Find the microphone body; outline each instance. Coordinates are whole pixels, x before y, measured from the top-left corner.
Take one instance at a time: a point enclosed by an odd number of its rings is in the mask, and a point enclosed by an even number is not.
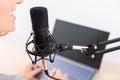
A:
[[[31,8],[30,13],[32,23],[33,37],[33,42],[35,47],[34,52],[27,51],[30,53],[34,55],[35,55],[35,62],[36,64],[37,56],[41,57],[42,62],[44,69],[45,74],[49,77],[55,80],[61,80],[56,78],[55,78],[49,75],[47,61],[45,57],[49,55],[50,54],[51,54],[55,51],[57,50],[52,50],[54,41],[53,41],[51,36],[49,35],[48,26],[48,13],[46,8],[44,7],[33,7],[35,8]],[[31,43],[27,44],[28,45]],[[52,61],[51,58],[50,60]]]
[[[44,57],[48,55],[46,52],[46,49],[47,51],[49,46],[48,43],[49,43],[48,38],[48,16],[47,9],[43,7],[33,7],[35,8],[31,8],[30,12],[32,24],[33,36],[34,34],[33,39],[33,40],[35,47],[35,51],[37,52],[36,55],[37,53],[40,57]]]

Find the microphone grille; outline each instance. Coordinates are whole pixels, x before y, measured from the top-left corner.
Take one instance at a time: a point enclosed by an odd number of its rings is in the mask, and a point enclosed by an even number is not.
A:
[[[34,27],[34,29],[38,29],[48,27],[48,15],[47,8],[43,7],[34,7],[30,9],[30,14],[32,23],[32,27]]]

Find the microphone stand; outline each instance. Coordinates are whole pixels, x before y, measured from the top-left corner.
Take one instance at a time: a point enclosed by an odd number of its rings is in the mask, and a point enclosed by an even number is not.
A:
[[[113,51],[120,49],[120,46],[117,46],[112,48],[101,50],[97,49],[100,47],[103,47],[109,44],[114,43],[120,41],[120,37],[118,38],[116,38],[114,39],[101,42],[100,42],[86,46],[73,45],[71,46],[67,44],[58,44],[52,35],[49,33],[48,41],[50,44],[49,43],[50,49],[48,46],[48,49],[44,50],[43,51],[39,49],[39,48],[40,44],[39,46],[35,44],[37,43],[34,42],[34,40],[32,40],[29,42],[30,39],[33,34],[32,32],[26,43],[26,51],[28,54],[28,55],[30,58],[33,64],[36,64],[37,61],[42,60],[42,62],[44,69],[45,74],[49,77],[55,80],[61,80],[56,78],[55,78],[49,75],[47,63],[46,59],[47,60],[48,60],[53,63],[55,58],[55,56],[57,52],[61,52],[67,50],[80,50],[82,54],[88,56],[86,55],[90,55],[92,59],[93,57],[94,59],[95,55],[107,53]],[[33,43],[35,47],[34,46],[31,52],[28,48],[28,46],[31,44]],[[35,56],[35,60],[33,60],[31,56],[30,55],[30,54]],[[49,54],[49,59],[47,59],[44,57],[48,56]],[[55,54],[54,55],[52,59],[51,54]],[[41,58],[37,59],[37,57],[38,56]],[[41,55],[44,54],[46,55]],[[38,49],[36,49],[37,47]]]

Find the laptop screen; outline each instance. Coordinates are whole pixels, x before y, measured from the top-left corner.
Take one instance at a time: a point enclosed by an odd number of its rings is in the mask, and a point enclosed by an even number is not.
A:
[[[109,35],[109,32],[104,31],[91,28],[81,25],[76,24],[69,22],[57,19],[55,25],[53,32],[53,35],[56,40],[59,44],[65,44],[63,43],[67,44],[66,43],[73,45],[76,45],[85,46],[95,43],[101,42],[107,40]],[[96,55],[94,59],[93,59],[89,56],[84,55],[81,53],[79,52],[81,51],[69,51],[68,50],[58,53],[57,54],[65,57],[66,58],[70,59],[79,63],[81,63],[88,66],[98,69],[99,69],[103,55],[101,54]],[[102,47],[98,48],[100,49],[104,49],[106,47],[104,46]]]

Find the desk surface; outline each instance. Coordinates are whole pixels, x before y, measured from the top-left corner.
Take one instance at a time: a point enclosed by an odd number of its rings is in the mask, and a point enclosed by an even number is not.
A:
[[[0,42],[0,73],[11,74],[15,74],[20,71],[20,69],[24,67],[29,61],[30,63],[30,60],[26,52],[25,51],[25,46],[20,46],[16,45],[6,44],[4,42]],[[119,77],[120,71],[120,63],[115,63],[103,60],[99,71],[95,75],[93,78],[93,80],[120,80],[120,75]]]

